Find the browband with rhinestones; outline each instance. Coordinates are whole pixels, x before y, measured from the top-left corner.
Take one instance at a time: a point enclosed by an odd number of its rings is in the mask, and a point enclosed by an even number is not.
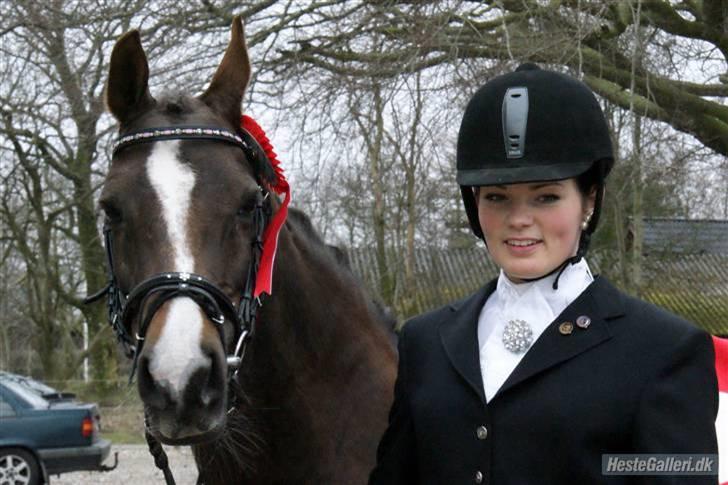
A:
[[[223,129],[211,127],[161,127],[138,131],[125,135],[119,137],[112,146],[112,154],[132,144],[170,139],[208,139],[225,141],[239,146],[247,151],[251,149],[248,143],[238,135],[231,131]]]

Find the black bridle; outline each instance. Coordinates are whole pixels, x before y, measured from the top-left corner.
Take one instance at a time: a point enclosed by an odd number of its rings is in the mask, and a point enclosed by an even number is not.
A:
[[[267,187],[270,183],[273,170],[263,150],[252,135],[242,129],[237,133],[214,127],[183,126],[148,129],[120,136],[114,144],[112,155],[131,145],[172,139],[215,140],[233,144],[242,149],[248,161],[255,167],[263,167],[257,171],[259,190],[253,215],[254,236],[251,241],[251,258],[242,295],[236,305],[216,284],[198,274],[179,272],[168,272],[156,274],[138,284],[127,293],[120,286],[115,272],[111,230],[110,224],[105,223],[103,230],[108,269],[108,281],[105,287],[85,299],[84,303],[91,303],[107,296],[108,320],[127,357],[133,359],[129,382],[133,380],[150,321],[163,304],[170,299],[183,296],[193,299],[215,325],[225,349],[224,325],[227,320],[232,320],[235,346],[226,358],[228,373],[229,403],[228,414],[237,408],[237,376],[243,361],[247,345],[254,335],[257,313],[262,304],[260,298],[255,298],[254,293],[263,245],[263,235],[272,211]],[[163,472],[168,485],[175,483],[168,465],[166,455],[160,444],[146,429],[145,435],[156,464]],[[130,330],[136,318],[138,331],[132,336]]]

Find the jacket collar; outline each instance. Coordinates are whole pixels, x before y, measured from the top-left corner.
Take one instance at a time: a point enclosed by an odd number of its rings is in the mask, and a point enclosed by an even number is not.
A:
[[[622,294],[603,277],[598,278],[551,323],[529,350],[499,390],[494,399],[518,384],[529,378],[576,356],[610,339],[611,335],[608,321],[624,314],[624,303]],[[440,336],[447,355],[453,366],[485,404],[485,399],[480,369],[477,330],[478,317],[485,302],[495,289],[497,280],[493,280],[473,295],[452,305],[453,318],[443,322],[440,327]],[[592,322],[587,329],[578,328],[575,323],[579,316],[588,316]],[[564,322],[570,322],[575,326],[569,335],[562,335],[558,327]]]
[[[497,287],[497,279],[493,279],[476,293],[449,306],[454,314],[453,318],[445,321],[440,327],[440,336],[447,355],[453,366],[480,398],[485,403],[485,396],[480,369],[477,330],[478,317],[485,302]]]

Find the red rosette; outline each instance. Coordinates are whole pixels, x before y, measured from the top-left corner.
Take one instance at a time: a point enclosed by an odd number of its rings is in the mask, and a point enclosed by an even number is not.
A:
[[[280,195],[284,195],[284,199],[281,205],[269,222],[263,234],[263,245],[254,294],[256,298],[263,293],[272,294],[272,276],[277,250],[279,233],[287,217],[288,207],[291,197],[290,187],[286,179],[282,168],[270,141],[261,126],[252,118],[244,114],[241,118],[241,128],[249,133],[257,142],[265,153],[275,173],[275,180],[266,188]]]

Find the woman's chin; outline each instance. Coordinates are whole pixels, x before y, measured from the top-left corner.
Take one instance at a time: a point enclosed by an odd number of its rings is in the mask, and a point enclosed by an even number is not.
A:
[[[538,266],[534,266],[526,268],[513,267],[509,268],[505,267],[504,272],[510,281],[517,284],[528,282],[530,280],[541,278],[550,272],[550,270],[544,267]]]
[[[508,278],[515,283],[520,283],[546,276],[555,270],[568,259],[569,255],[564,255],[563,258],[543,258],[542,255],[533,255],[535,256],[522,258],[500,258],[501,260],[494,258],[497,265],[502,268]]]

